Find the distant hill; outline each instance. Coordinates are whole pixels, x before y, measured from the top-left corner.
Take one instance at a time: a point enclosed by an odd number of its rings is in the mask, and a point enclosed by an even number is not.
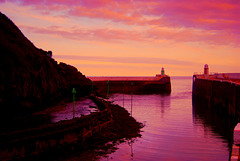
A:
[[[0,107],[2,111],[33,111],[41,109],[59,100],[64,97],[70,97],[72,88],[75,87],[77,91],[82,95],[86,95],[90,93],[90,89],[91,82],[74,67],[63,63],[58,64],[55,60],[51,58],[52,52],[36,48],[31,41],[29,41],[12,21],[0,12]]]

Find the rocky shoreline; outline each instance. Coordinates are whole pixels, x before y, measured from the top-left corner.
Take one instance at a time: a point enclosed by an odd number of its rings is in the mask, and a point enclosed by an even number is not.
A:
[[[107,154],[114,153],[117,149],[117,145],[118,145],[124,142],[132,143],[133,142],[139,137],[141,137],[140,131],[144,126],[143,124],[138,122],[132,117],[129,114],[125,109],[117,105],[112,104],[108,107],[111,109],[113,115],[114,123],[103,132],[87,140],[86,148],[83,152],[78,155],[76,155],[76,153],[71,154],[71,152],[61,159],[59,158],[61,160],[97,160],[102,157],[107,157]]]
[[[121,143],[126,142],[130,143],[134,142],[136,138],[141,137],[140,131],[144,125],[138,122],[132,117],[130,115],[127,110],[117,105],[109,103],[107,107],[111,113],[112,119],[112,123],[107,126],[102,130],[96,133],[96,132],[92,133],[92,136],[88,137],[83,141],[79,141],[71,143],[65,144],[60,145],[62,146],[55,146],[39,153],[35,152],[21,157],[11,158],[17,160],[77,160],[97,160],[102,157],[106,157],[108,153],[109,154],[117,150],[117,146]],[[97,105],[100,109],[107,105],[107,102],[102,99],[98,99]],[[59,130],[59,124],[56,124],[56,130]],[[63,121],[61,126],[65,126]],[[44,134],[43,137],[48,137],[48,136]],[[78,126],[83,126],[79,124]],[[52,126],[55,128],[53,124]],[[70,132],[72,131],[70,128]]]
[[[108,106],[111,111],[113,118],[113,124],[108,127],[103,131],[102,132],[92,136],[92,137],[87,139],[83,147],[74,147],[68,148],[68,150],[64,149],[64,151],[63,155],[58,157],[57,160],[63,160],[61,161],[70,160],[98,160],[103,157],[107,157],[107,155],[112,153],[116,151],[118,149],[117,146],[122,143],[126,142],[130,144],[136,141],[138,137],[141,137],[141,130],[144,126],[145,125],[141,123],[136,121],[133,117],[131,117],[127,110],[120,106],[109,102],[109,106]],[[53,155],[52,159],[56,159]],[[41,157],[44,158],[44,156]]]

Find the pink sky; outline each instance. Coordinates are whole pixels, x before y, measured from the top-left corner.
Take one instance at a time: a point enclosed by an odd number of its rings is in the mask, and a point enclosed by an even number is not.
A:
[[[9,17],[34,44],[39,48],[53,51],[53,57],[59,62],[64,62],[77,67],[79,71],[88,76],[152,76],[161,71],[161,67],[165,68],[167,74],[171,76],[182,75],[187,75],[191,76],[195,72],[203,72],[203,68],[204,64],[208,64],[211,72],[240,72],[239,56],[240,52],[240,1],[236,0],[203,0],[199,1],[185,0],[108,0],[53,0],[49,1],[45,0],[0,0],[0,11]]]

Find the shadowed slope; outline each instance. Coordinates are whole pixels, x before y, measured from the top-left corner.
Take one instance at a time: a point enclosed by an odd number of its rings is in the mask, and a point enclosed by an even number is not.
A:
[[[51,58],[52,53],[51,51],[47,52],[41,49],[36,48],[22,33],[12,21],[7,18],[4,14],[0,13],[0,84],[0,104],[1,110],[9,111],[9,110],[18,112],[27,110],[28,111],[36,110],[59,100],[64,96],[70,96],[71,88],[76,86],[78,91],[83,91],[84,94],[89,93],[90,89],[90,80],[80,73],[75,67],[62,63],[59,66],[56,61]],[[76,83],[76,79],[80,80]],[[88,85],[88,88],[84,87]],[[70,73],[72,74],[65,74]]]

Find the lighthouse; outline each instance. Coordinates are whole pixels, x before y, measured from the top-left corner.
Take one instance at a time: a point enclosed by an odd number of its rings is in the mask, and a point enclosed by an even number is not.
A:
[[[207,64],[205,64],[204,67],[204,75],[205,77],[209,75],[209,69]]]
[[[161,75],[164,76],[165,74],[165,72],[163,67],[162,66]]]

